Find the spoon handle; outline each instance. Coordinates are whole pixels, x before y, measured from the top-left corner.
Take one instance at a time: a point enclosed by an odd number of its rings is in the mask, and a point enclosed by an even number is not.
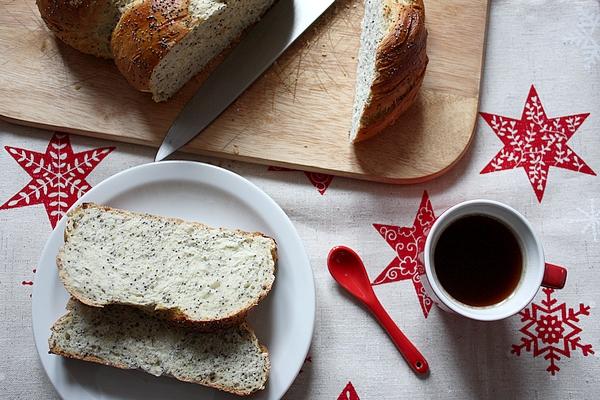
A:
[[[428,373],[429,369],[428,363],[424,357],[420,352],[403,333],[385,310],[379,301],[375,298],[368,304],[369,308],[386,331],[403,357],[414,371],[418,374],[423,375]]]

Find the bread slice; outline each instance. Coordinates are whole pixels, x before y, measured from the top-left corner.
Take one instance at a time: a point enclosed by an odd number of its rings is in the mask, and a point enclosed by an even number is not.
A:
[[[159,319],[149,316],[134,308],[123,306],[112,306],[102,309],[86,306],[72,299],[67,306],[68,312],[53,325],[49,342],[49,353],[125,369],[139,369],[156,376],[169,376],[179,380],[198,384],[241,395],[247,395],[264,388],[271,368],[267,349],[260,345],[253,331],[245,324],[214,333],[200,333],[181,327],[174,327]]]
[[[174,95],[187,81],[200,72],[214,59],[239,37],[246,28],[257,21],[266,11],[273,4],[274,0],[143,0],[125,12],[113,33],[112,48],[117,66],[130,83],[139,90],[151,92],[155,101],[164,101]]]
[[[425,26],[425,12],[422,0],[366,0],[358,62],[356,90],[350,134],[350,141],[355,142],[367,139],[378,133],[391,124],[413,104],[422,83],[428,61],[426,50],[427,32]]]
[[[115,209],[88,203],[69,212],[65,233],[65,243],[59,251],[57,262],[60,278],[71,295],[87,305],[101,307],[111,304],[119,304],[135,306],[164,318],[208,329],[235,324],[242,320],[247,312],[269,293],[273,283],[276,257],[276,245],[274,240],[261,234],[233,230],[212,228],[202,224]]]
[[[112,58],[110,43],[112,33],[123,11],[133,0],[37,0],[36,2],[42,18],[50,30],[65,43],[85,53],[105,58]]]

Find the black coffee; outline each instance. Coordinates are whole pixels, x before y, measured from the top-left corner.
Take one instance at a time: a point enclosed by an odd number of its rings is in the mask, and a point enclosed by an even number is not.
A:
[[[439,282],[448,293],[457,300],[465,304],[473,306],[487,306],[495,304],[507,298],[515,289],[520,279],[522,271],[522,255],[520,246],[516,237],[508,227],[496,219],[481,215],[474,215],[461,218],[450,224],[441,234],[435,247],[434,254],[434,266]]]

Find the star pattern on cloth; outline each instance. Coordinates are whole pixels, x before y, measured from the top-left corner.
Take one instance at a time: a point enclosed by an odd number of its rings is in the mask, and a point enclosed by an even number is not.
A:
[[[338,397],[337,400],[360,400],[360,399],[354,387],[351,382],[348,382],[348,383],[344,388]]]
[[[5,146],[5,149],[31,178],[29,182],[13,196],[0,206],[0,210],[10,209],[41,204],[45,207],[51,226],[54,228],[60,219],[73,204],[92,187],[86,179],[92,170],[110,153],[116,148],[106,147],[74,153],[69,138],[68,134],[55,133],[48,144],[45,153],[41,153],[16,147]]]
[[[414,287],[425,318],[427,318],[433,303],[431,299],[427,294],[420,278],[425,272],[425,267],[419,256],[424,249],[426,238],[436,218],[427,192],[425,191],[418,209],[412,227],[401,227],[393,225],[372,224],[379,233],[394,250],[397,255],[391,262],[377,277],[373,282],[372,286],[405,280],[410,280]]]
[[[555,375],[560,369],[556,363],[563,357],[570,358],[573,351],[579,350],[584,357],[594,353],[591,344],[583,344],[579,335],[583,331],[578,325],[580,316],[590,316],[590,307],[580,303],[578,308],[567,307],[566,303],[559,303],[557,299],[553,298],[554,290],[549,288],[543,288],[544,297],[539,304],[534,303],[520,312],[521,320],[525,325],[518,330],[522,335],[520,344],[513,344],[511,352],[519,357],[523,351],[533,353],[533,357],[541,356],[550,363],[546,369],[551,375]]]
[[[568,145],[568,141],[589,115],[589,113],[551,118],[547,116],[534,86],[532,85],[520,120],[493,114],[479,113],[505,145],[488,164],[482,169],[481,174],[520,168],[524,169],[537,197],[538,201],[542,201],[548,179],[548,174],[550,167],[556,167],[592,175],[597,175]]]
[[[575,45],[581,52],[583,56],[585,66],[589,69],[594,68],[600,61],[600,13],[595,12],[590,13],[588,9],[580,9],[577,13],[577,23],[575,27],[567,32],[565,38],[567,43]]]
[[[591,238],[594,242],[598,242],[600,239],[600,208],[597,208],[595,204],[594,199],[589,199],[589,207],[585,209],[581,207],[577,207],[576,210],[580,215],[580,217],[573,220],[574,223],[578,224],[581,228],[581,233]]]
[[[298,172],[303,172],[307,176],[309,180],[321,195],[324,195],[327,189],[333,180],[334,176],[326,174],[317,173],[302,171],[280,167],[269,166],[268,171],[275,171]]]

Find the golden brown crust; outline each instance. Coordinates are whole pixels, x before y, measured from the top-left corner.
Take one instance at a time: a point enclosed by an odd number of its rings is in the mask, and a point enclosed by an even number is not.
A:
[[[175,326],[182,326],[188,329],[200,332],[212,332],[222,330],[233,326],[240,325],[245,319],[249,310],[259,303],[257,301],[255,304],[244,309],[235,314],[232,315],[225,318],[213,321],[199,321],[191,320],[182,312],[178,309],[158,309],[151,307],[136,307],[151,315],[165,320]]]
[[[396,0],[385,0],[386,11],[390,20],[390,27],[377,49],[376,62],[376,74],[368,101],[361,119],[359,128],[354,143],[373,136],[391,124],[414,103],[423,80],[428,60],[426,52],[427,32],[425,25],[425,12],[422,0],[408,0],[406,4],[400,3]]]
[[[260,388],[261,390],[265,388],[268,381],[268,379],[270,375],[271,366],[268,348],[264,345],[258,342],[258,337],[257,339],[257,343],[261,349],[265,362],[265,366],[264,371],[266,378],[264,385]],[[254,330],[248,326],[246,325],[249,330],[253,332],[254,332]]]
[[[100,21],[100,18],[115,11],[115,7],[109,0],[82,0],[78,2],[62,0],[37,0],[36,2],[42,18],[50,30],[60,39],[67,44],[82,52],[105,58],[113,58],[110,49],[110,32],[105,36],[98,31],[98,27],[103,25],[107,21]]]
[[[228,315],[218,320],[193,320],[179,309],[156,308],[154,305],[140,306],[135,304],[123,303],[110,303],[115,304],[133,306],[158,317],[189,328],[200,331],[212,331],[221,329],[240,324],[245,318],[249,311],[257,305],[271,292],[273,282],[263,290],[257,299],[244,308],[233,314]],[[186,221],[178,218],[164,217],[143,213],[135,213],[128,211],[116,209],[106,206],[99,205],[92,203],[83,203],[69,212],[64,234],[65,244],[69,239],[71,231],[76,227],[73,218],[77,213],[89,208],[95,208],[107,211],[139,215],[152,219],[169,220],[178,223],[188,223],[201,228],[209,226],[201,223]],[[57,255],[56,261],[59,277],[64,286],[71,296],[84,304],[89,306],[102,308],[105,305],[97,303],[86,297],[69,284],[69,279],[65,272],[62,257],[64,247],[61,247]],[[272,274],[275,275],[275,271],[277,259],[277,246],[275,240],[259,232],[249,232],[238,230],[233,230],[239,234],[252,237],[261,236],[273,240],[273,246],[271,252],[274,262]],[[223,230],[223,228],[217,228]]]
[[[126,10],[123,14],[112,34],[111,46],[117,67],[133,87],[141,91],[150,92],[150,80],[153,70],[167,53],[174,46],[189,33],[197,22],[189,13],[189,0],[142,0]]]

